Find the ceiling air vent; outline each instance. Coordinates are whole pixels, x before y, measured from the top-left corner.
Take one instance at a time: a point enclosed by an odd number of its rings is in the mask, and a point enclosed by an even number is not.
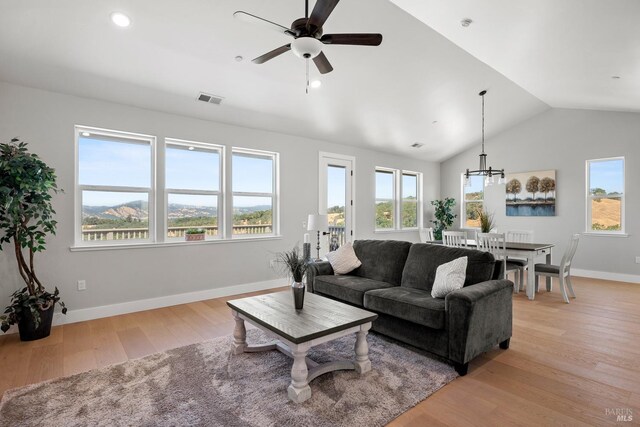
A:
[[[425,145],[423,143],[419,143],[417,142],[413,144],[412,143],[411,147],[416,148],[420,148]]]
[[[200,93],[198,97],[197,98],[198,101],[200,101],[217,105],[220,105],[222,101],[225,98],[218,96],[204,93]]]

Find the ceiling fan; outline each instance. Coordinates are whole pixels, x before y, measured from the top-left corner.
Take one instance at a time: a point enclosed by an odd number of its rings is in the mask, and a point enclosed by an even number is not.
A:
[[[297,19],[292,23],[290,29],[276,23],[243,11],[236,11],[233,16],[244,21],[262,25],[283,34],[293,37],[294,40],[290,43],[273,50],[252,60],[253,63],[262,64],[290,50],[298,57],[306,59],[312,59],[321,74],[330,73],[334,69],[321,49],[326,45],[348,45],[377,46],[381,44],[383,38],[381,34],[323,34],[323,26],[340,0],[318,0],[309,16],[309,1],[305,0],[305,17]]]

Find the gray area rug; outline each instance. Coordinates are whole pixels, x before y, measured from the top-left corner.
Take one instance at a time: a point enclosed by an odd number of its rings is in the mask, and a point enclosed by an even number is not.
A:
[[[233,355],[230,351],[232,338],[228,336],[159,353],[125,363],[7,391],[0,406],[0,426],[187,426],[383,426],[457,377],[453,368],[372,332],[368,337],[372,370],[362,376],[352,371],[338,371],[321,376],[311,382],[312,398],[300,405],[288,401],[286,389],[290,381],[291,359],[277,351]],[[311,349],[310,358],[318,362],[352,357],[356,336],[349,336]],[[249,345],[269,341],[261,331],[253,329],[247,331]]]

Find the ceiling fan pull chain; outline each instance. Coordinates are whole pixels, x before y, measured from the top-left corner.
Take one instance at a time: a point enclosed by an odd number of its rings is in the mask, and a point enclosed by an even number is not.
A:
[[[309,92],[309,60],[308,57],[305,61],[306,65],[306,89],[305,91],[307,95]]]

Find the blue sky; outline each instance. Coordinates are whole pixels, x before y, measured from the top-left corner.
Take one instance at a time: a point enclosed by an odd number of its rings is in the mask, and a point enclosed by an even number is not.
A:
[[[624,189],[624,182],[623,159],[619,159],[615,160],[590,162],[590,188],[604,188],[608,193],[617,192],[622,193]]]
[[[346,175],[346,169],[343,167],[331,166],[327,168],[327,207],[329,208],[335,206],[345,206],[346,194],[346,185],[345,181]]]
[[[470,179],[471,185],[467,187],[467,186],[464,187],[465,191],[465,195],[466,194],[470,193],[483,192],[483,183],[484,177],[478,176],[470,176]],[[464,176],[463,179],[464,181]]]
[[[141,187],[151,187],[151,168],[150,163],[151,149],[148,143],[126,143],[80,136],[79,141],[79,184],[84,185],[95,185]],[[190,150],[186,147],[168,145],[166,151],[166,187],[174,189],[215,191],[220,189],[220,164],[219,153],[197,148]],[[248,192],[271,192],[273,187],[272,179],[273,159],[240,154],[233,154],[232,179],[233,191]],[[83,204],[94,206],[104,205],[110,206],[147,198],[146,193],[92,192],[83,193]],[[215,198],[210,196],[201,196],[171,195],[170,203],[192,204],[206,206],[215,206]],[[271,204],[270,198],[256,197],[235,197],[233,206],[244,207]]]

